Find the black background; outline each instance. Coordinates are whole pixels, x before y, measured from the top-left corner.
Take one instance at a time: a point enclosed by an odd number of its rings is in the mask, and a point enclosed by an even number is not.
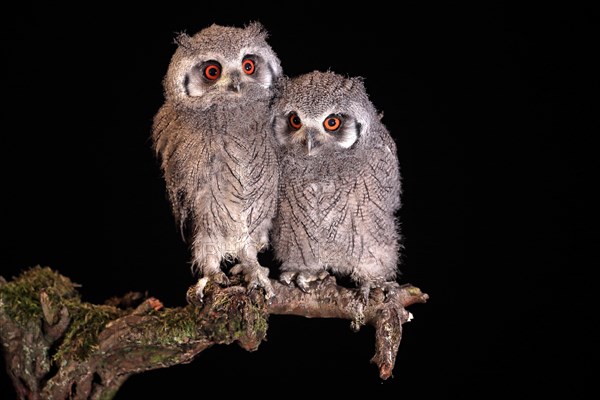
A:
[[[403,206],[400,216],[405,243],[401,281],[417,286],[430,295],[430,302],[410,307],[415,319],[405,325],[393,377],[383,382],[369,360],[374,353],[373,329],[350,332],[348,321],[271,316],[266,341],[252,354],[236,346],[215,346],[199,354],[192,363],[132,376],[123,386],[116,399],[179,397],[204,394],[211,386],[231,394],[271,392],[278,396],[318,393],[322,388],[442,398],[487,398],[501,394],[532,395],[564,392],[574,398],[586,391],[597,356],[587,344],[594,337],[584,305],[592,301],[592,281],[583,279],[587,267],[578,254],[593,243],[584,236],[583,222],[572,215],[585,201],[573,193],[584,166],[570,159],[573,139],[586,128],[578,125],[592,108],[577,92],[588,89],[591,57],[598,48],[589,45],[593,15],[590,10],[515,3],[460,6],[443,3],[402,2],[392,7],[370,1],[353,6],[348,3],[304,2],[261,5],[254,2],[212,2],[189,7],[172,4],[167,11],[147,4],[138,10],[90,5],[87,9],[59,9],[55,4],[3,12],[1,47],[2,128],[0,138],[2,181],[0,274],[9,279],[33,265],[50,266],[80,284],[83,300],[97,303],[129,291],[146,291],[169,307],[185,305],[185,291],[194,281],[189,268],[187,248],[182,244],[166,200],[164,186],[149,140],[151,120],[163,101],[161,81],[175,47],[173,39],[177,32],[193,33],[211,24],[242,25],[256,19],[264,24],[286,74],[291,76],[317,69],[364,77],[368,92],[397,142],[403,178]],[[4,371],[0,376],[1,399],[16,396]]]

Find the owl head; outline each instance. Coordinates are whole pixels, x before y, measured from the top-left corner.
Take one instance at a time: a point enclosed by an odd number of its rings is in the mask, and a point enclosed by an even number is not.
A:
[[[172,57],[163,83],[166,98],[196,107],[206,107],[216,103],[223,104],[237,104],[241,101],[249,101],[271,97],[273,87],[282,75],[280,60],[267,42],[267,33],[261,23],[253,22],[244,27],[231,27],[214,24],[191,36],[184,33],[178,35],[176,39],[177,48]]]
[[[330,71],[325,72],[315,71],[286,80],[281,95],[276,104],[274,123],[275,134],[279,143],[284,149],[297,155],[315,156],[352,148],[368,141],[374,124],[381,125],[375,108],[370,101],[361,78],[355,77],[346,77]]]

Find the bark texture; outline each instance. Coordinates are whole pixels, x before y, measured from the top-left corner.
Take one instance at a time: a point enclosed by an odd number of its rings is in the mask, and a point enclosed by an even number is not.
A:
[[[354,330],[368,323],[375,327],[376,353],[371,360],[378,366],[381,379],[387,379],[391,376],[402,335],[402,324],[410,320],[410,313],[405,309],[412,304],[427,302],[428,296],[412,285],[399,286],[393,293],[373,291],[366,305],[358,291],[338,286],[333,277],[314,283],[310,294],[272,279],[276,296],[267,304],[261,291],[248,293],[242,284],[223,288],[209,283],[201,289],[202,297],[197,296],[198,288],[193,286],[188,291],[189,304],[185,307],[167,308],[157,299],[138,293],[130,293],[120,298],[111,298],[101,305],[82,302],[76,286],[70,279],[47,267],[35,266],[8,282],[0,276],[0,341],[8,372],[20,399],[111,399],[130,376],[149,370],[190,362],[202,351],[215,344],[237,344],[249,351],[255,351],[266,336],[269,314],[297,315],[312,318],[338,318],[350,320]]]

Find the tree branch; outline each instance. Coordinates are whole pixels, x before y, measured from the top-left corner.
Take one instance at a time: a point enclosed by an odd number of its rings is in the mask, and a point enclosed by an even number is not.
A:
[[[337,285],[333,277],[314,284],[314,290],[308,293],[272,280],[276,297],[267,305],[261,292],[254,291],[249,294],[241,284],[223,288],[210,283],[203,288],[202,302],[193,296],[194,286],[188,292],[190,304],[179,308],[165,308],[157,299],[138,293],[129,293],[121,298],[110,298],[103,306],[81,302],[76,284],[49,268],[36,266],[9,282],[0,276],[0,338],[9,375],[19,397],[23,399],[111,399],[131,375],[154,369],[191,362],[199,353],[215,344],[237,344],[248,351],[256,351],[266,335],[269,314],[284,314],[308,317],[349,319],[354,330],[368,323],[375,327],[376,353],[372,360],[379,368],[381,379],[391,377],[402,332],[402,324],[411,318],[405,307],[418,302],[426,302],[428,296],[412,285],[404,285],[386,296],[380,291],[374,290],[366,305],[358,292]]]
[[[351,328],[356,331],[363,325],[372,325],[375,329],[376,353],[370,361],[377,365],[382,379],[390,378],[394,366],[397,352],[402,336],[402,324],[410,320],[412,316],[405,308],[415,303],[426,303],[428,295],[420,291],[420,289],[409,284],[400,286],[394,291],[385,295],[381,289],[373,290],[366,306],[359,291],[342,287],[336,284],[335,278],[330,276],[326,279],[312,284],[311,293],[306,293],[294,287],[286,286],[276,281],[272,281],[276,295],[268,308],[270,314],[285,314],[302,316],[312,318],[335,318],[351,320]]]

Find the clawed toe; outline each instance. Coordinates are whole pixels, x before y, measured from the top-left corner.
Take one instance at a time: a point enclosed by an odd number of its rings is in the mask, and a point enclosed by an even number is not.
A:
[[[379,295],[376,293],[374,294],[375,298],[378,298],[382,301],[396,294],[400,286],[397,282],[393,281],[387,281],[383,282],[374,282],[366,283],[360,286],[359,290],[361,298],[365,305],[367,305],[369,301],[371,295],[374,290],[379,290]]]
[[[326,271],[320,271],[315,273],[311,272],[297,272],[285,271],[280,274],[279,280],[283,283],[291,286],[292,282],[304,292],[309,293],[315,290],[310,286],[311,282],[319,281],[325,279],[330,276]]]
[[[279,281],[289,286],[290,285],[294,282],[297,275],[297,273],[293,272],[285,271],[287,272],[282,272],[279,277]]]
[[[366,306],[368,303],[371,290],[371,286],[367,284],[368,285],[363,285],[359,288],[360,296],[361,294],[361,299]]]
[[[390,282],[385,282],[381,285],[380,286],[386,295],[386,297],[389,297],[395,295],[400,287],[399,283],[395,281],[388,281]]]
[[[211,281],[216,283],[221,286],[228,286],[230,285],[230,281],[226,274],[224,272],[220,271],[216,271],[216,272],[206,274],[205,277],[206,277]]]
[[[186,298],[189,304],[193,304],[199,306],[202,304],[204,296],[204,289],[209,281],[209,277],[201,277],[197,283],[189,288],[186,294]]]
[[[243,271],[243,265],[241,264],[236,264],[229,271],[231,275],[237,275],[242,273]]]
[[[269,279],[269,269],[258,264],[249,264],[241,263],[233,266],[230,272],[233,274],[238,274],[242,273],[247,286],[248,292],[261,287],[265,292],[265,298],[268,300],[274,296],[274,290]]]
[[[313,290],[310,286],[310,283],[318,279],[317,275],[312,274],[308,273],[299,273],[296,277],[295,281],[297,286],[303,291],[307,293],[309,293]]]
[[[205,274],[202,278],[199,279],[197,283],[188,289],[186,296],[188,303],[199,305],[203,302],[204,294],[204,290],[209,281],[217,284],[223,287],[230,286],[230,281],[226,274],[221,271],[216,271]]]

